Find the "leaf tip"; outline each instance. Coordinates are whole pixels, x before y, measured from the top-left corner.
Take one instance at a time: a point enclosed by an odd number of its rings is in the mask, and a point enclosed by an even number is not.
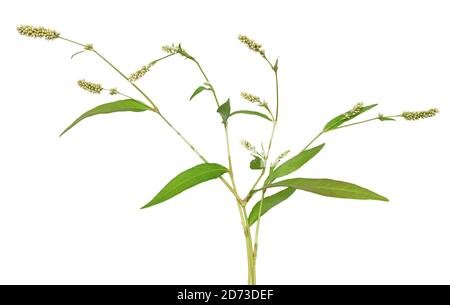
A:
[[[373,200],[381,201],[385,202],[389,202],[390,200],[386,197],[376,193],[375,192],[376,198],[373,198]]]
[[[148,204],[145,205],[140,208],[140,210],[143,210],[149,208],[151,206],[149,202]]]
[[[60,138],[69,130],[65,130],[59,135],[59,139]]]

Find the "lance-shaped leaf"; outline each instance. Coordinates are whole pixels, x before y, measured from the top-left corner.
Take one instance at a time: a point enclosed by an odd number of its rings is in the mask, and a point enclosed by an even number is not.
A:
[[[372,200],[389,201],[387,198],[360,186],[350,183],[328,179],[293,178],[295,179],[289,179],[268,185],[267,187],[288,187],[306,191],[329,197],[366,200]]]
[[[239,110],[231,113],[230,116],[236,115],[239,114],[244,114],[258,116],[265,119],[269,121],[272,121],[272,119],[266,115],[260,112],[247,110]]]
[[[68,127],[62,132],[60,136],[61,136],[67,132],[76,125],[83,120],[89,117],[101,114],[105,114],[117,112],[122,112],[126,111],[135,112],[140,112],[144,111],[151,110],[151,108],[141,102],[131,99],[124,99],[126,100],[121,100],[113,102],[100,105],[88,111],[83,114],[78,118]]]
[[[266,184],[270,183],[276,179],[290,174],[294,172],[300,168],[310,160],[317,154],[321,151],[325,144],[322,144],[318,146],[301,152],[295,156],[286,161],[273,170],[266,180]]]
[[[286,188],[286,189],[268,197],[264,198],[261,209],[261,216],[280,203],[284,201],[290,197],[295,191],[295,189],[293,188]],[[255,204],[248,218],[248,222],[250,226],[254,224],[258,219],[259,212],[261,204],[261,200]]]
[[[330,131],[340,126],[346,122],[349,121],[367,111],[377,106],[377,104],[373,104],[371,105],[365,106],[361,108],[357,114],[353,115],[349,115],[349,112],[339,115],[328,122],[325,126],[323,130],[325,132]]]
[[[225,125],[226,124],[231,112],[230,99],[228,99],[225,103],[220,106],[217,111],[220,115],[222,117],[222,121]]]
[[[219,164],[211,163],[204,163],[191,168],[181,173],[171,180],[149,203],[142,208],[142,209],[150,207],[157,204],[165,201],[181,193],[182,192],[199,184],[210,180],[218,178],[228,171],[227,168]]]
[[[209,88],[202,86],[201,86],[197,88],[194,92],[190,98],[190,101],[197,95],[203,91],[206,90],[210,90]]]

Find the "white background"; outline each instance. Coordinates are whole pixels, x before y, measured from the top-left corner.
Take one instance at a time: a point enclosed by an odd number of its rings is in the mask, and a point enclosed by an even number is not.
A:
[[[448,199],[448,148],[450,84],[450,7],[448,1],[46,1],[18,1],[0,3],[1,36],[0,185],[0,283],[59,283],[242,284],[246,282],[245,245],[236,204],[220,182],[211,181],[151,209],[139,210],[175,175],[200,161],[153,113],[121,113],[87,119],[61,139],[57,134],[85,110],[113,99],[108,95],[94,96],[77,88],[76,81],[82,77],[138,96],[126,83],[92,54],[86,53],[70,59],[79,48],[61,41],[32,40],[18,35],[14,27],[20,24],[37,24],[57,29],[63,36],[93,45],[128,74],[161,54],[160,45],[179,42],[202,63],[223,102],[230,96],[233,109],[251,107],[239,98],[240,91],[250,91],[274,102],[273,76],[261,58],[238,43],[237,34],[244,33],[263,44],[271,60],[280,55],[281,113],[273,151],[274,156],[289,148],[296,154],[331,118],[360,102],[380,104],[369,116],[438,107],[442,113],[434,119],[417,122],[377,122],[330,133],[316,143],[327,142],[325,149],[295,176],[331,178],[358,183],[390,198],[390,202],[340,200],[299,192],[263,217],[258,265],[259,284],[345,284],[450,283],[450,203]],[[203,79],[191,62],[174,57],[156,66],[140,83],[168,117],[212,162],[226,163],[223,131],[212,99],[206,92],[188,103],[190,95]],[[267,139],[271,126],[256,118],[235,117],[230,122],[233,153],[240,192],[244,194],[258,173],[248,170],[249,155],[238,144],[243,137],[257,144]]]

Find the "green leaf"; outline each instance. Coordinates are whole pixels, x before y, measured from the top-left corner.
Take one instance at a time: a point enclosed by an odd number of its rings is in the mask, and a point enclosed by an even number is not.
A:
[[[194,92],[190,98],[190,101],[197,95],[203,91],[206,90],[210,90],[210,89],[203,86],[201,86],[197,88]]]
[[[371,200],[390,201],[386,198],[365,188],[350,183],[328,179],[293,178],[293,179],[284,180],[270,185],[267,187],[288,187],[302,190],[330,197],[354,199],[367,200]]]
[[[377,104],[371,104],[373,105],[364,106],[358,114],[350,117],[346,117],[346,113],[340,115],[334,118],[326,124],[323,130],[325,132],[330,131],[340,126],[346,122],[351,120],[352,119],[373,108],[377,106]]]
[[[267,120],[271,121],[273,120],[266,115],[260,112],[247,110],[238,110],[240,111],[235,111],[230,114],[230,116],[231,116],[239,114],[243,114],[252,115],[258,116]]]
[[[151,110],[151,108],[141,102],[131,99],[124,99],[126,100],[121,100],[113,102],[100,105],[88,111],[83,114],[78,118],[68,127],[59,135],[61,136],[63,135],[80,122],[85,119],[89,117],[101,114],[105,114],[117,112],[131,111],[132,112],[140,112],[144,111]]]
[[[150,207],[165,201],[192,187],[204,182],[217,178],[221,176],[229,170],[220,164],[210,163],[204,163],[191,168],[181,173],[171,180],[149,203],[142,208],[142,209]]]
[[[254,170],[259,170],[264,168],[264,161],[259,157],[255,157],[255,159],[250,162],[250,168]]]
[[[290,197],[295,191],[295,189],[293,188],[286,188],[286,189],[275,194],[271,196],[264,198],[263,203],[261,209],[261,216],[280,203],[284,201]],[[250,226],[254,224],[258,219],[259,211],[261,203],[261,200],[255,204],[249,216],[248,221],[248,222]]]
[[[217,111],[221,116],[222,117],[222,121],[225,125],[227,121],[231,114],[230,115],[231,111],[230,100],[229,98],[225,103],[220,106]]]
[[[288,175],[294,172],[300,168],[310,160],[317,154],[321,151],[325,144],[323,144],[318,146],[301,152],[295,156],[288,160],[283,163],[273,170],[266,180],[266,184],[271,182],[278,178]]]

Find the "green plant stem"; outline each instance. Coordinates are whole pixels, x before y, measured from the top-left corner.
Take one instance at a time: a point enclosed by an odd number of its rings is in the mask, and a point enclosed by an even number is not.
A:
[[[267,152],[265,158],[265,169],[267,166],[267,162],[269,158],[272,145],[274,137],[278,119],[279,113],[279,88],[278,71],[274,67],[270,61],[264,56],[264,57],[274,72],[275,76],[276,100],[276,107],[275,120],[273,121],[273,125],[268,147]],[[265,189],[262,192],[261,202],[259,208],[258,214],[257,225],[255,231],[255,236],[253,250],[253,283],[256,284],[256,267],[257,255],[259,238],[259,234],[261,219],[262,209],[265,193]],[[256,186],[262,176],[260,176],[257,181]],[[250,195],[252,193],[253,189],[252,188],[249,192]],[[264,168],[263,175],[264,175],[265,170]]]
[[[226,140],[227,156],[229,172],[231,183],[236,193],[237,193],[237,189],[235,181],[231,155],[230,142],[229,137],[228,122],[226,122],[222,125],[224,125],[225,137]],[[219,108],[220,106],[216,91],[205,72],[201,65],[195,58],[190,56],[189,58],[195,63],[203,76],[206,82],[208,83],[214,98],[217,107]]]
[[[374,117],[376,118],[373,118],[357,122],[340,126],[328,131],[322,131],[312,139],[302,151],[302,152],[309,148],[316,140],[324,134],[328,132],[344,128],[353,126],[358,125],[369,122],[379,120],[379,117]],[[385,116],[385,118],[391,118],[400,117],[403,115],[392,115],[388,116]]]
[[[253,261],[254,266],[253,268],[254,280],[256,283],[256,265],[258,250],[258,245],[259,235],[260,225],[261,221],[262,207],[264,203],[265,194],[265,190],[264,189],[261,193],[261,199],[258,212],[258,217],[257,226],[255,232],[255,238],[253,254]]]
[[[183,140],[198,157],[205,163],[209,163],[207,159],[181,134],[182,133],[175,128],[161,112],[157,112],[157,113],[166,124]],[[239,196],[235,190],[223,177],[219,177],[219,178],[231,192],[239,203],[242,201]]]
[[[254,259],[252,239],[250,228],[248,224],[248,218],[245,206],[245,202],[238,199],[237,204],[243,228],[245,238],[247,254],[248,276],[248,284],[252,285],[256,284],[255,272],[254,267]],[[231,180],[232,188],[235,193],[237,193],[237,187],[235,182],[231,154],[228,125],[228,122],[226,122],[222,125],[224,125],[225,137],[226,141],[229,175]],[[218,99],[217,94],[213,86],[201,65],[194,57],[190,57],[192,61],[196,64],[201,73],[211,89],[215,102],[217,107],[221,107]],[[240,196],[236,196],[237,199]]]
[[[252,197],[252,193],[256,188],[258,184],[264,175],[265,173],[265,167],[261,172],[260,174],[252,186],[249,193],[248,194],[244,199],[244,200],[247,204],[248,202],[251,198]]]
[[[252,240],[252,237],[249,224],[248,223],[248,215],[245,206],[239,206],[239,208],[241,212],[241,217],[243,217],[243,224],[244,232],[246,243],[248,271],[248,284],[251,285],[255,285],[256,283],[256,274],[254,256],[254,252]]]
[[[326,132],[322,131],[314,137],[302,150],[301,152],[303,152],[309,148],[315,141],[325,133]]]
[[[142,102],[132,97],[121,92],[117,92],[117,94],[127,98],[132,99],[136,101],[138,101],[142,103]]]
[[[79,46],[82,46],[83,48],[87,46],[86,45],[72,40],[67,38],[61,37],[60,35],[59,39],[61,39],[71,43],[75,44]]]
[[[267,61],[271,68],[274,72],[275,76],[276,96],[276,113],[273,122],[272,130],[269,142],[268,150],[266,155],[265,162],[266,164],[269,157],[269,156],[272,145],[273,140],[278,120],[279,110],[279,86],[278,71],[275,71],[274,67],[270,61],[264,56],[263,58]],[[264,168],[261,174],[252,186],[250,190],[244,200],[246,202],[248,202],[251,198],[255,189],[265,173],[265,168]],[[272,117],[273,118],[272,114],[269,109],[269,111]]]
[[[164,60],[175,55],[177,53],[173,53],[166,55],[155,60],[150,63],[155,64],[160,61]]]
[[[279,111],[279,84],[278,71],[274,71],[275,75],[276,83],[276,108],[275,121],[278,121]],[[273,66],[271,64],[272,68],[273,70]]]
[[[146,100],[150,103],[153,108],[154,113],[155,112],[159,112],[158,108],[156,105],[148,95],[135,84],[129,80],[129,78],[123,73],[114,65],[102,55],[95,50],[92,51],[97,55],[105,62],[111,67],[126,80],[140,93],[144,96]]]
[[[217,95],[214,88],[205,72],[202,67],[201,65],[196,59],[192,58],[191,60],[195,63],[203,76],[206,82],[209,83],[211,90],[213,94],[216,105],[218,108],[220,105]]]
[[[112,68],[120,75],[126,80],[138,91],[140,92],[151,105],[153,107],[151,111],[158,112],[158,109],[154,102],[146,95],[144,91],[139,88],[139,87],[129,80],[127,76],[122,72],[114,65],[102,55],[94,49],[95,50],[90,50],[93,52]],[[67,38],[62,37],[58,37],[61,39],[74,44],[84,47],[86,47],[86,45],[72,40]]]
[[[373,118],[357,122],[345,125],[340,126],[333,129],[334,130],[340,129],[344,128],[361,124],[377,120],[379,120],[379,117],[374,117],[376,118]],[[385,118],[389,118],[402,117],[402,115],[393,115],[389,116],[384,116]],[[331,129],[330,131],[332,131]]]

